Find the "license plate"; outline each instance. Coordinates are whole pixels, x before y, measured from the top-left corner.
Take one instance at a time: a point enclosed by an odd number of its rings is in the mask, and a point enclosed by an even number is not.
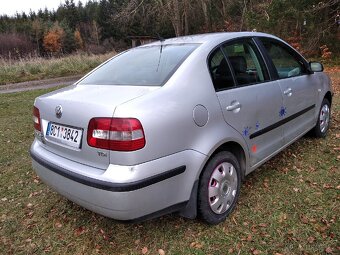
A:
[[[46,138],[52,141],[70,146],[76,148],[80,148],[82,137],[83,130],[78,128],[66,126],[50,122],[49,121],[48,126],[46,133]]]

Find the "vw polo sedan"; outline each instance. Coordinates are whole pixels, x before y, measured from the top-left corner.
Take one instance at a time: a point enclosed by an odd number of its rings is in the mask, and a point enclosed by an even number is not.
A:
[[[330,112],[333,94],[329,78],[323,72],[322,63],[309,62],[289,45],[277,37],[262,33],[241,32],[237,33],[216,33],[181,37],[161,41],[128,50],[115,56],[85,76],[73,85],[36,98],[33,111],[35,138],[30,150],[34,169],[43,182],[68,199],[90,210],[105,216],[124,221],[144,220],[174,211],[185,217],[194,218],[198,215],[209,224],[217,224],[225,220],[235,207],[239,197],[241,184],[245,176],[309,131],[321,138],[326,136],[330,121]]]

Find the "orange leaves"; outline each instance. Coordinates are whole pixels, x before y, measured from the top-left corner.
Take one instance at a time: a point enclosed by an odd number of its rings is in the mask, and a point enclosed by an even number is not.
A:
[[[159,255],[165,255],[165,251],[163,249],[159,249],[158,252]]]
[[[203,246],[203,244],[198,242],[192,242],[190,245],[190,247],[197,249],[201,249]]]
[[[84,47],[84,43],[79,30],[76,30],[74,33],[74,37],[76,45],[78,49],[83,49]]]
[[[88,231],[85,227],[82,226],[78,228],[74,231],[74,235],[78,237],[79,236],[85,233],[85,232],[89,232]]]
[[[143,247],[141,251],[143,255],[148,253],[148,248],[147,247]]]
[[[62,228],[63,225],[58,221],[54,224],[56,228]]]
[[[322,56],[320,56],[324,59],[330,59],[332,55],[332,53],[327,46],[328,45],[322,45],[320,48]]]
[[[65,33],[63,29],[57,24],[55,24],[55,26],[48,31],[45,35],[43,39],[43,45],[46,51],[50,52],[55,54],[60,52],[62,48],[62,45],[63,37]]]

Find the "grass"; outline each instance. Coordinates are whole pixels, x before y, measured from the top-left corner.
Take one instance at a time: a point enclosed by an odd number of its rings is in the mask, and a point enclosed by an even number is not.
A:
[[[0,57],[0,85],[28,81],[51,78],[62,77],[72,75],[82,75],[91,70],[98,65],[114,55],[115,53],[110,53],[99,55],[92,55],[82,54],[72,55],[60,58],[55,58],[47,59],[35,57],[13,61],[2,59]]]
[[[338,93],[334,99],[331,129],[326,139],[302,138],[247,177],[242,189],[239,203],[235,211],[224,223],[217,226],[208,226],[198,220],[187,220],[174,215],[169,215],[139,224],[123,224],[95,214],[68,201],[45,186],[33,172],[28,151],[33,138],[33,130],[31,116],[32,105],[35,97],[51,90],[37,90],[28,92],[0,95],[0,253],[6,254],[162,254],[161,248],[166,254],[325,254],[339,254],[339,225],[340,205],[339,187],[340,134],[339,130],[340,118],[340,98]],[[336,74],[336,82],[338,87],[340,77]]]

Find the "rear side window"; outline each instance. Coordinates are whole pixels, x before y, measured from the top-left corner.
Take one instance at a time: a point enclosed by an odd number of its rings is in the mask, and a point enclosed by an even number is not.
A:
[[[177,45],[162,45],[142,47],[133,49],[121,54],[107,62],[81,81],[79,84],[98,85],[123,85],[146,86],[160,86],[164,84],[176,70],[179,66],[198,46],[198,44],[179,44]]]
[[[208,62],[209,68],[213,82],[215,90],[218,91],[229,88],[234,87],[234,82],[232,74],[228,64],[221,49],[217,48],[210,56]]]
[[[306,73],[306,71],[303,62],[297,55],[292,53],[292,50],[288,49],[288,47],[282,45],[282,44],[271,39],[264,38],[260,38],[264,46],[273,62],[279,77],[281,79],[302,75]]]
[[[233,43],[229,43],[223,46],[223,50],[228,58],[234,72],[237,84],[242,86],[262,82],[269,80],[269,76],[263,60],[256,46],[252,40],[247,39],[237,42]]]

